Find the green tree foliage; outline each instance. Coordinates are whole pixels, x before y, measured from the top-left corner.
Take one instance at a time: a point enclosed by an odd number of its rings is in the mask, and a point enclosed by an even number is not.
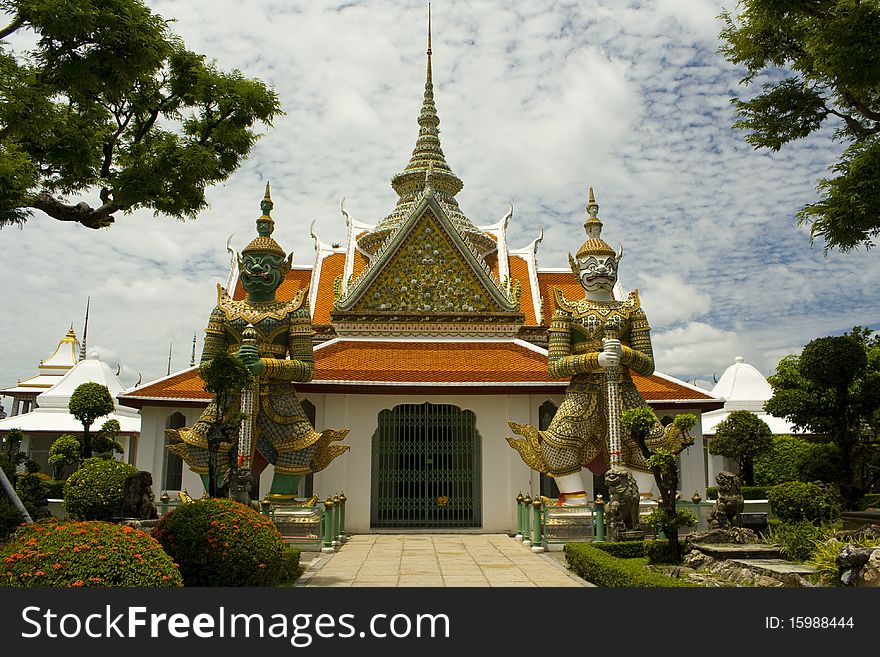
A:
[[[99,432],[95,437],[92,446],[93,452],[104,455],[106,458],[110,458],[113,453],[123,453],[124,449],[120,443],[116,441],[116,436],[121,432],[121,427],[118,421],[114,419],[110,419],[103,423]]]
[[[709,450],[711,454],[726,456],[737,460],[739,467],[739,471],[745,485],[750,486],[755,485],[754,468],[754,458],[772,447],[772,432],[767,424],[754,413],[744,410],[737,410],[730,413],[727,418],[718,424],[716,428],[716,433],[709,443]]]
[[[49,450],[48,463],[53,469],[53,475],[54,479],[59,480],[63,478],[63,471],[65,466],[77,464],[80,460],[81,456],[81,444],[78,438],[70,434],[64,434],[52,443]]]
[[[880,0],[740,0],[738,15],[726,10],[720,15],[727,25],[721,33],[721,51],[732,64],[744,66],[747,72],[741,83],[748,85],[760,78],[771,80],[762,84],[762,92],[750,100],[733,99],[740,119],[733,126],[748,131],[746,141],[758,148],[780,149],[783,145],[819,130],[835,129],[835,137],[846,146],[837,163],[830,168],[834,175],[819,181],[820,200],[804,207],[798,214],[799,222],[810,226],[812,239],[822,238],[826,248],[846,252],[862,246],[872,247],[880,229],[880,51]]]
[[[281,111],[277,95],[259,80],[245,78],[240,71],[222,72],[203,55],[188,51],[180,39],[169,31],[165,20],[150,11],[141,0],[0,0],[0,40],[25,30],[39,37],[33,51],[16,50],[7,42],[0,41],[0,225],[23,224],[36,209],[60,221],[72,221],[94,229],[112,225],[116,214],[144,208],[181,219],[194,217],[207,206],[204,187],[226,180],[248,154],[257,137],[255,123],[269,125]],[[100,202],[94,207],[77,199],[91,190],[98,190]]]
[[[851,334],[815,339],[805,346],[800,356],[788,356],[780,362],[776,373],[768,379],[774,391],[772,398],[765,403],[765,410],[770,414],[788,419],[798,429],[828,437],[838,448],[840,464],[837,480],[845,510],[857,509],[859,499],[880,481],[880,444],[877,439],[880,428],[880,339],[869,329],[855,328]]]
[[[218,493],[218,479],[219,469],[218,456],[221,445],[226,443],[232,446],[237,445],[239,428],[244,416],[233,408],[232,401],[241,391],[252,386],[254,382],[254,376],[239,358],[226,352],[221,352],[211,360],[201,365],[200,373],[206,391],[214,393],[214,402],[218,410],[210,427],[207,437],[209,453],[208,492],[209,496],[216,497]],[[231,452],[234,459],[235,450]]]
[[[682,414],[676,415],[671,426],[666,429],[668,437],[673,439],[665,441],[666,446],[650,448],[646,439],[658,420],[648,405],[625,410],[621,415],[621,423],[637,443],[653,474],[661,496],[657,508],[650,521],[655,528],[663,532],[669,541],[672,560],[677,563],[681,561],[682,549],[678,537],[678,529],[683,526],[691,526],[697,519],[691,514],[681,512],[676,509],[676,496],[679,480],[679,475],[676,460],[677,455],[694,443],[688,432],[697,422],[697,416],[690,414]]]
[[[770,450],[755,457],[754,464],[755,483],[760,486],[771,486],[790,481],[833,483],[837,481],[840,467],[839,449],[835,444],[827,442],[812,442],[796,436],[774,436]]]
[[[68,406],[69,411],[83,426],[82,455],[83,459],[92,457],[92,450],[90,430],[91,426],[98,418],[110,414],[115,408],[114,402],[107,386],[93,382],[87,382],[78,386],[71,396]]]

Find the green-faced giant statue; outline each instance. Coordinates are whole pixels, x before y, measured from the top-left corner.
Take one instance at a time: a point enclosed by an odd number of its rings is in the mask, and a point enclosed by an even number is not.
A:
[[[258,236],[243,249],[238,259],[240,280],[247,295],[247,299],[235,300],[218,284],[218,300],[209,320],[200,365],[203,370],[223,350],[234,355],[255,375],[254,387],[234,396],[227,408],[226,417],[245,414],[238,441],[239,465],[257,476],[271,463],[275,470],[270,497],[285,498],[295,494],[301,476],[320,471],[350,447],[333,443],[344,438],[348,430],[315,431],[295,394],[294,383],[311,381],[314,369],[312,333],[307,288],[299,290],[290,301],[276,301],[276,291],[290,269],[292,260],[271,236],[275,225],[270,213],[273,206],[267,186],[257,225]],[[207,482],[208,462],[208,434],[217,414],[217,406],[213,401],[193,427],[167,431],[176,442],[168,448],[180,457]],[[228,468],[228,454],[233,444],[223,443],[220,467]]]

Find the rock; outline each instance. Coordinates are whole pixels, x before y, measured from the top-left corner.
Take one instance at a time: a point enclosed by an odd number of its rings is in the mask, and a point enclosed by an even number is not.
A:
[[[873,548],[859,548],[847,543],[836,558],[836,563],[839,567],[844,569],[851,568],[859,569],[867,563],[872,554]]]
[[[724,529],[711,529],[706,531],[692,532],[685,537],[685,550],[688,551],[692,549],[694,544],[701,543],[724,543],[747,544],[758,542],[758,537],[755,532],[746,528],[731,527]]]
[[[868,561],[861,571],[860,580],[856,585],[866,587],[880,587],[880,548],[874,548]]]

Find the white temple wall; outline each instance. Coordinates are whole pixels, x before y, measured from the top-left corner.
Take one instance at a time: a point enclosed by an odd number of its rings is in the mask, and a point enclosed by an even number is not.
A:
[[[344,492],[347,498],[346,523],[348,532],[370,532],[372,441],[381,411],[402,404],[449,404],[474,413],[481,442],[481,474],[482,532],[507,532],[515,527],[514,499],[519,492],[533,496],[540,494],[540,475],[528,468],[505,440],[513,435],[507,421],[538,425],[541,404],[549,400],[558,406],[564,400],[562,395],[533,394],[511,395],[443,395],[434,393],[442,387],[422,393],[393,395],[305,393],[301,396],[316,407],[315,425],[317,430],[349,428],[350,432],[344,441],[352,449],[314,476],[313,492],[322,499]],[[135,466],[152,473],[157,497],[163,489],[164,432],[167,418],[177,411],[186,417],[186,426],[192,426],[202,413],[202,408],[147,407],[142,410],[142,424]],[[695,490],[704,498],[707,483],[702,441],[702,428],[700,423],[691,431],[697,438],[697,442],[681,455],[681,489],[683,498],[689,499]],[[181,486],[195,498],[205,492],[200,478],[184,466]],[[636,473],[640,491],[658,495],[651,473]],[[720,457],[708,456],[708,485],[714,485],[714,476],[720,469]],[[260,490],[263,495],[270,490],[274,469],[270,465],[260,477]],[[684,407],[673,411],[661,411],[660,416],[689,412],[700,416],[698,409]],[[589,497],[594,495],[592,477],[585,469],[584,479]],[[173,497],[178,491],[168,490]]]
[[[346,525],[350,532],[370,532],[372,440],[378,425],[378,416],[381,411],[403,404],[450,404],[475,413],[476,427],[481,440],[481,472],[482,531],[505,532],[515,527],[514,500],[518,492],[531,489],[532,474],[505,439],[512,434],[507,424],[508,420],[524,423],[536,421],[538,407],[548,397],[527,395],[475,395],[464,398],[460,395],[440,395],[427,392],[422,394],[380,395],[303,395],[316,406],[316,428],[351,428],[345,443],[351,446],[350,452],[338,458],[326,469],[314,476],[314,492],[323,499],[344,491],[346,498]]]

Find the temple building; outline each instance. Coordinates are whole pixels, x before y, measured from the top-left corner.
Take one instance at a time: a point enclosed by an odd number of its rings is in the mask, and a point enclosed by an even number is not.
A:
[[[10,416],[15,416],[29,412],[35,409],[37,396],[46,391],[58,382],[80,359],[81,346],[72,324],[67,333],[61,340],[53,353],[48,357],[39,362],[37,374],[18,381],[17,385],[0,390],[0,396],[7,396],[13,399]]]
[[[429,27],[425,89],[416,144],[408,163],[390,182],[399,199],[390,213],[372,224],[354,219],[342,208],[348,238],[343,246],[328,246],[315,235],[312,262],[292,267],[275,295],[284,302],[305,289],[313,321],[315,370],[312,381],[294,386],[316,428],[347,427],[351,451],[300,484],[301,495],[346,493],[346,528],[362,532],[384,529],[467,529],[504,532],[515,526],[514,499],[519,492],[552,494],[552,481],[529,469],[505,440],[510,434],[509,421],[546,428],[563,398],[568,381],[549,379],[547,368],[547,328],[555,307],[554,288],[573,300],[584,293],[569,268],[538,268],[536,256],[542,235],[523,246],[510,246],[507,231],[514,209],[486,224],[473,224],[455,199],[463,184],[446,161],[439,139],[439,120],[434,101]],[[120,402],[141,409],[142,425],[136,466],[152,472],[156,485],[171,492],[185,488],[193,496],[203,493],[202,481],[166,449],[165,430],[193,425],[212,397],[204,389],[196,366],[122,393]],[[724,406],[719,397],[659,372],[648,376],[632,375],[638,389],[662,420],[681,413],[701,414]],[[697,443],[681,455],[682,491],[705,490],[707,482],[701,426],[693,430]],[[245,299],[234,258],[228,288],[234,299]],[[267,492],[271,466],[260,478],[260,492]],[[590,495],[602,489],[601,477],[590,482]],[[624,232],[611,221],[609,232]],[[275,220],[283,223],[283,208]]]
[[[711,394],[724,399],[724,407],[704,414],[702,423],[704,440],[707,444],[715,434],[717,425],[728,417],[732,411],[743,410],[750,411],[767,424],[774,435],[793,435],[806,436],[805,432],[797,430],[789,421],[771,415],[764,410],[764,403],[772,397],[773,391],[767,379],[741,356],[736,356],[733,363],[725,371],[712,389]],[[707,476],[710,482],[714,481],[715,476],[721,469],[738,472],[737,462],[731,458],[709,455],[707,459]]]
[[[22,388],[49,383],[49,387],[38,389],[28,410],[0,420],[0,437],[12,429],[20,429],[25,436],[20,449],[41,466],[41,471],[49,473],[53,470],[48,464],[48,454],[51,444],[63,434],[82,435],[83,426],[68,410],[70,397],[79,385],[88,382],[95,382],[106,386],[115,401],[115,410],[110,414],[97,419],[92,431],[97,431],[106,420],[116,419],[122,428],[116,439],[125,450],[118,458],[134,463],[137,450],[137,440],[140,433],[141,418],[136,409],[122,405],[116,400],[126,389],[110,366],[93,355],[88,358],[81,358],[77,353],[81,348],[71,329],[62,341],[54,355],[40,364],[41,375],[21,382],[16,388],[4,390],[3,395]],[[45,364],[55,362],[53,374],[42,374]],[[65,364],[71,357],[74,362],[69,367]],[[60,376],[56,373],[63,368]]]

